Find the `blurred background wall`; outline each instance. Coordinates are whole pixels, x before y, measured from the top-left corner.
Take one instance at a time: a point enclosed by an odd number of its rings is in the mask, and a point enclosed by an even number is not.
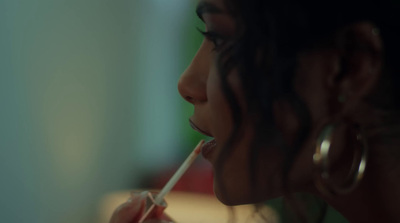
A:
[[[201,38],[195,31],[195,1],[179,0],[35,0],[0,0],[0,193],[0,222],[61,223],[72,223],[95,222],[97,205],[101,197],[111,191],[133,188],[139,185],[142,177],[176,161],[195,140],[187,124],[190,108],[180,98],[176,86],[180,74],[190,61]]]

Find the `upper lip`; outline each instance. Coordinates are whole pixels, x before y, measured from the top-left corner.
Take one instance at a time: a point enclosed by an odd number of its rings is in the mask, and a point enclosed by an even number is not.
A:
[[[190,119],[189,120],[190,126],[196,131],[197,131],[207,136],[211,137],[213,136],[209,133],[201,129]]]

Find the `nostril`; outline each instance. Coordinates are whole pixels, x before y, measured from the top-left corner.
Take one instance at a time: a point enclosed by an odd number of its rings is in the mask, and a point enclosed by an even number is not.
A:
[[[201,75],[202,73],[195,72],[190,69],[187,69],[181,77],[178,82],[178,90],[183,99],[192,104],[203,102],[207,100],[206,89],[206,84],[207,80],[205,75]]]
[[[184,99],[190,103],[194,104],[195,101],[193,97],[187,96],[185,96]]]

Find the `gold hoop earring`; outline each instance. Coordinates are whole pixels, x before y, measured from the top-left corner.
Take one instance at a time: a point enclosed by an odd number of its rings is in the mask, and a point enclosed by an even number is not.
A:
[[[321,173],[317,176],[315,184],[318,189],[321,192],[327,195],[331,195],[344,194],[348,193],[355,189],[362,179],[364,175],[367,163],[367,159],[368,145],[365,137],[362,131],[359,131],[356,137],[357,142],[361,145],[359,148],[354,150],[354,155],[352,165],[349,172],[348,171],[348,176],[345,182],[349,182],[342,185],[336,185],[332,183],[332,180],[330,180],[330,174],[329,167],[330,163],[329,158],[329,152],[331,148],[333,137],[333,133],[337,125],[330,124],[325,127],[321,132],[317,140],[316,146],[316,150],[313,156],[313,162],[318,168]],[[359,153],[360,157],[357,157],[357,153]]]

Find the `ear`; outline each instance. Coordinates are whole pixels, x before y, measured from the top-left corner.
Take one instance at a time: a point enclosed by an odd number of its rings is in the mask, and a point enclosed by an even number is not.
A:
[[[350,25],[339,32],[334,41],[338,50],[337,53],[338,58],[337,63],[337,69],[328,76],[328,85],[333,95],[332,95],[340,105],[339,106],[344,114],[352,111],[364,98],[366,96],[372,92],[380,76],[382,67],[382,43],[379,31],[372,23],[363,22]]]

